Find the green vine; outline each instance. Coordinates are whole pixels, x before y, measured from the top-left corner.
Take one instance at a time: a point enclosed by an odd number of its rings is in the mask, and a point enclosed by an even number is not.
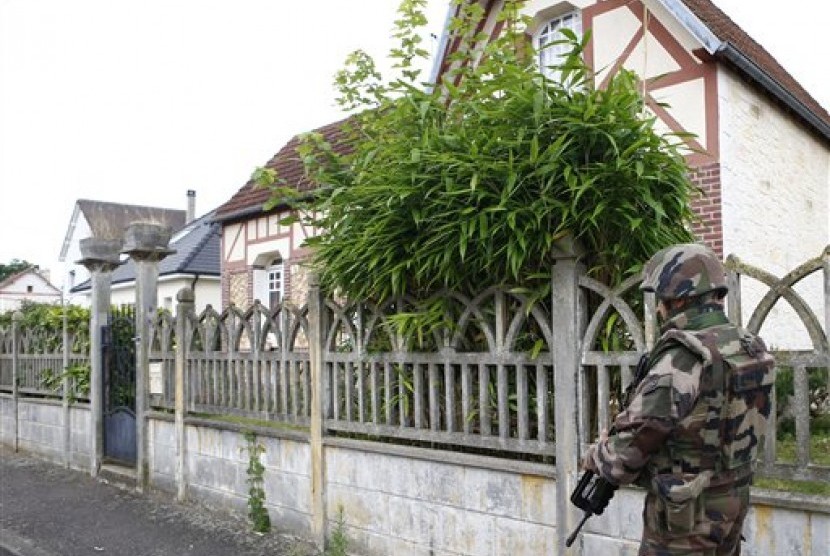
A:
[[[257,442],[257,436],[252,432],[246,432],[244,436],[248,444],[247,449],[249,456],[249,462],[247,470],[248,498],[249,517],[255,532],[264,533],[270,531],[271,525],[270,518],[265,503],[264,476],[265,468],[261,461],[261,456],[265,451],[264,445]]]
[[[68,397],[71,404],[77,402],[77,396],[88,396],[90,388],[90,366],[83,364],[76,364],[68,367],[61,373],[57,373],[49,369],[45,369],[41,381],[42,387],[60,394],[63,390],[64,381],[66,380],[69,385]]]

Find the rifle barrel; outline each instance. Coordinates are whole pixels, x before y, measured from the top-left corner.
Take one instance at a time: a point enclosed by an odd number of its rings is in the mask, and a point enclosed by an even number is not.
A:
[[[570,547],[573,543],[586,522],[593,514],[589,511],[585,511],[581,521],[574,531],[571,534],[566,541],[566,547]]]

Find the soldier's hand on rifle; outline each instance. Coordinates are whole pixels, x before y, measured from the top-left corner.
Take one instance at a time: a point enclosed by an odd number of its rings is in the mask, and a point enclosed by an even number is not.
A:
[[[594,462],[593,455],[594,452],[597,448],[599,443],[606,442],[609,436],[607,429],[603,429],[601,432],[597,443],[590,445],[582,461],[582,470],[596,472],[598,471]]]

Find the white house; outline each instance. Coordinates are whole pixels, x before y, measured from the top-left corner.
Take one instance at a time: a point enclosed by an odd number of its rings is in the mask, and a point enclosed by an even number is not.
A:
[[[50,282],[48,278],[35,267],[31,266],[8,277],[0,283],[0,313],[18,309],[24,301],[43,303],[61,303],[61,291]]]

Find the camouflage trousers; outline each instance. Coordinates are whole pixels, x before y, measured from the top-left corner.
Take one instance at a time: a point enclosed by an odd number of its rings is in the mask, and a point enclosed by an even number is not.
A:
[[[701,495],[682,504],[675,504],[650,491],[646,497],[643,515],[644,527],[639,556],[735,556],[741,553],[741,533],[749,504],[750,480],[705,490]]]

